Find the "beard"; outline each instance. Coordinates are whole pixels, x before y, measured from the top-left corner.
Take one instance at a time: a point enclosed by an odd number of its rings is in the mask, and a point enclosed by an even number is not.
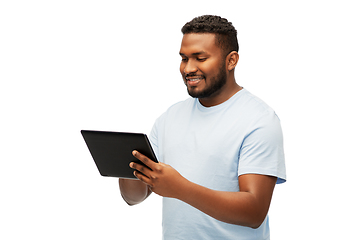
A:
[[[217,94],[222,87],[226,84],[227,78],[226,72],[225,69],[226,68],[225,63],[221,68],[220,66],[219,73],[214,77],[209,79],[210,85],[201,91],[196,91],[196,88],[188,87],[187,90],[189,95],[194,98],[208,98]],[[205,80],[206,82],[206,77]]]

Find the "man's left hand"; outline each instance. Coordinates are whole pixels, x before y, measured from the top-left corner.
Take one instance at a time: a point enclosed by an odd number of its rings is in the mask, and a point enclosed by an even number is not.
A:
[[[182,192],[185,185],[187,181],[182,175],[169,165],[160,162],[156,163],[144,155],[135,150],[132,153],[135,157],[148,167],[132,162],[130,163],[130,167],[136,170],[134,174],[137,178],[149,186],[153,192],[164,197],[178,198]]]

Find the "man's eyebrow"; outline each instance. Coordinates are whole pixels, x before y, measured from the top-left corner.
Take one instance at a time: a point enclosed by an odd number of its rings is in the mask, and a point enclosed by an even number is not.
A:
[[[206,52],[204,51],[199,51],[201,52],[192,53],[191,56],[197,56],[202,54],[206,54]],[[180,56],[187,56],[185,54],[180,52],[180,54],[179,52]]]

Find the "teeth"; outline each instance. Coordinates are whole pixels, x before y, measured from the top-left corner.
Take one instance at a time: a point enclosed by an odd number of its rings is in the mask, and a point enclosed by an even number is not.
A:
[[[187,80],[192,82],[201,80],[203,78],[197,78],[193,79],[187,79]]]

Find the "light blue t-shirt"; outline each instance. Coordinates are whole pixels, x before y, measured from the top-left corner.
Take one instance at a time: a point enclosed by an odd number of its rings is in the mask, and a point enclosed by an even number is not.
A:
[[[223,191],[239,191],[238,176],[244,174],[258,174],[274,176],[278,177],[277,183],[281,183],[286,181],[285,165],[282,132],[279,119],[273,110],[261,100],[250,93],[246,89],[242,89],[224,103],[211,107],[204,107],[197,99],[191,98],[173,105],[162,115],[156,121],[150,135],[150,140],[159,161],[170,165],[178,171],[182,176],[195,183],[211,189]],[[267,216],[262,225],[257,229],[230,224],[219,221],[205,214],[193,207],[181,201],[171,198],[163,198],[163,239],[167,240],[182,239],[186,240],[195,239],[241,239],[252,240],[269,239],[269,221]]]

